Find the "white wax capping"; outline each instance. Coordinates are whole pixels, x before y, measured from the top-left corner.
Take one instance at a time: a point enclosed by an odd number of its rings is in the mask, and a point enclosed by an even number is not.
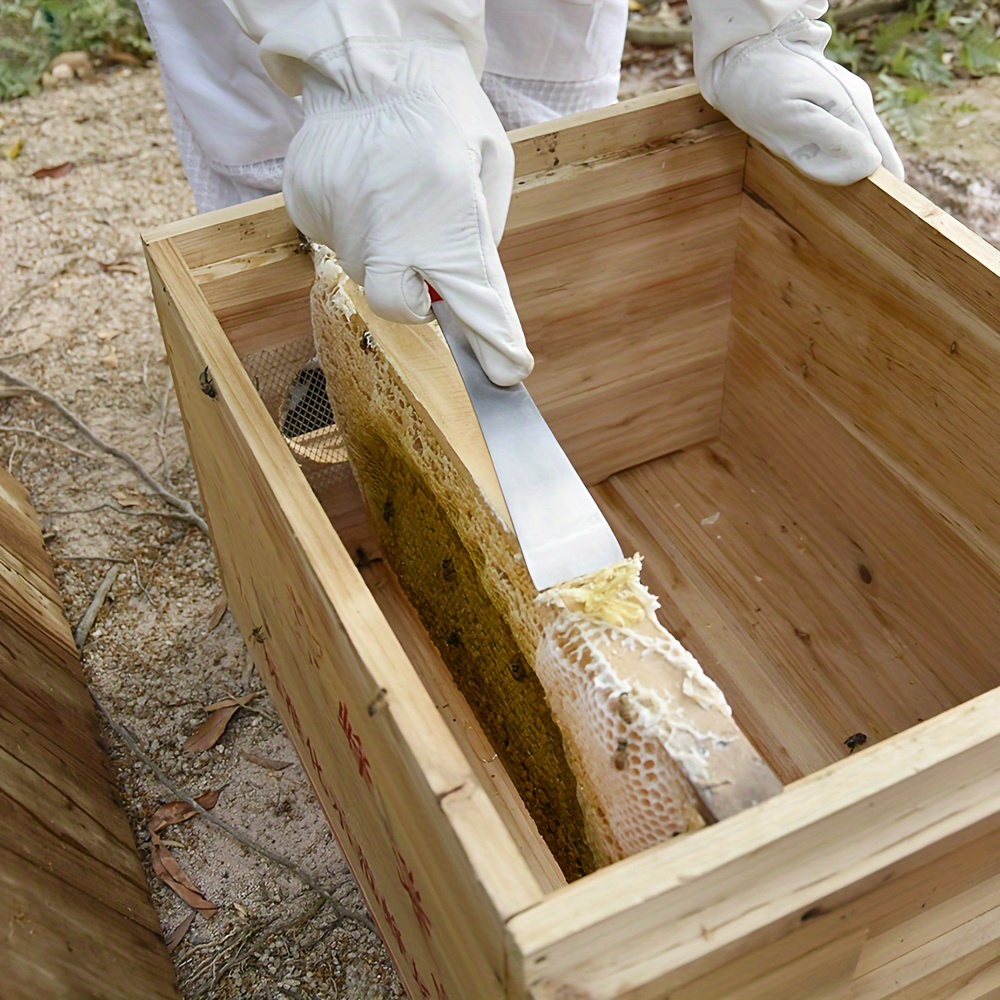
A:
[[[555,612],[543,631],[535,669],[546,691],[554,716],[562,729],[580,784],[580,793],[590,836],[601,841],[595,849],[612,859],[627,855],[701,824],[696,795],[684,773],[698,780],[708,773],[708,759],[719,738],[711,723],[727,719],[732,714],[720,689],[706,676],[695,658],[655,619],[656,600],[639,580],[641,561],[638,555],[571,585],[553,588],[539,596],[539,602]]]

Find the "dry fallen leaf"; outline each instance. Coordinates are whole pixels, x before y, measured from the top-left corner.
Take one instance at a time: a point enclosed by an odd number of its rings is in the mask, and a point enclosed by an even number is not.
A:
[[[142,66],[144,61],[132,54],[119,49],[112,43],[105,47],[101,54],[101,61],[107,64],[123,64],[133,66]]]
[[[177,861],[157,835],[153,832],[151,854],[154,873],[183,900],[195,910],[207,917],[213,917],[219,908],[207,899],[190,880]]]
[[[22,137],[13,142],[5,145],[0,150],[6,160],[13,160],[19,157],[23,149],[25,140]]]
[[[120,335],[121,331],[117,330],[104,329],[104,330],[97,331],[96,336],[102,341],[106,342],[115,339]]]
[[[186,801],[177,800],[159,806],[152,815],[147,825],[151,835],[156,833],[168,826],[183,822],[198,814]],[[211,810],[217,803],[221,794],[221,789],[206,791],[194,799],[204,810]]]
[[[182,752],[193,754],[209,749],[215,745],[224,733],[230,719],[239,709],[240,705],[231,705],[216,710],[191,734],[182,746]]]
[[[228,698],[211,705],[205,706],[204,710],[212,714],[188,738],[182,746],[182,751],[188,753],[197,753],[210,748],[220,739],[233,715],[255,697],[258,692],[251,692],[250,694],[237,698]]]
[[[132,493],[125,491],[115,491],[110,494],[122,508],[127,508],[144,506],[146,502],[146,498],[141,494]]]
[[[31,173],[31,177],[41,179],[49,178],[54,179],[62,178],[71,172],[75,166],[74,162],[69,161],[53,166],[40,168]]]
[[[118,360],[116,350],[112,345],[107,354],[100,359],[100,363],[109,368],[116,369],[118,366]]]
[[[248,751],[241,751],[241,756],[248,761],[270,770],[275,771],[279,771],[291,766],[291,761],[283,761],[267,758]]]
[[[228,608],[228,600],[224,593],[219,599],[213,609],[211,617],[208,626],[208,632],[213,631],[221,622]]]
[[[210,712],[231,707],[244,707],[260,693],[258,692],[252,692],[244,696],[238,697],[230,697],[204,707],[204,711]]]
[[[16,386],[2,386],[0,389],[0,399],[14,398],[31,394],[32,390],[24,387]]]
[[[186,935],[196,917],[196,913],[193,909],[165,938],[168,954],[172,954],[176,949]]]

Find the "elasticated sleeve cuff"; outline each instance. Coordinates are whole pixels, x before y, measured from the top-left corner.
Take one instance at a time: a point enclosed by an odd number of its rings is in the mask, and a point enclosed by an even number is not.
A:
[[[483,0],[320,0],[224,0],[245,32],[260,45],[261,59],[269,74],[282,89],[293,96],[302,93],[302,66],[314,61],[317,56],[356,38],[398,38],[405,41],[423,38],[441,42],[458,41],[465,47],[476,75],[480,77],[485,63],[486,50]]]

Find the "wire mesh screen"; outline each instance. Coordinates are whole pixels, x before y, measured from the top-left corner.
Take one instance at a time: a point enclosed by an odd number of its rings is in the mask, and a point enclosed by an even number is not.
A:
[[[312,336],[305,336],[274,348],[263,349],[243,356],[243,363],[265,406],[283,436],[311,486],[318,495],[347,481],[351,476],[343,439],[327,396],[325,376],[317,358]]]

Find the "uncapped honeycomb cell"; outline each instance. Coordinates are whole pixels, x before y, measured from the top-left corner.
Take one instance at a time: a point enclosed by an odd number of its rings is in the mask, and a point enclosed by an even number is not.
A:
[[[655,619],[656,601],[638,581],[640,560],[628,560],[570,588],[554,588],[539,599],[557,612],[543,630],[535,666],[574,762],[589,840],[600,861],[606,864],[703,825],[698,798],[670,750],[674,727],[689,727],[686,687],[719,701],[723,717],[729,713],[721,695],[697,664]],[[643,680],[662,673],[665,683],[655,688]]]

